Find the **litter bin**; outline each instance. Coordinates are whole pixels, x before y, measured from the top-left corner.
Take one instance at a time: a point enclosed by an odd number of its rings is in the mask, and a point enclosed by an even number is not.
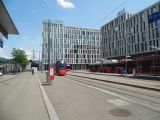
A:
[[[46,82],[49,83],[50,82],[49,77],[49,72],[46,72]]]

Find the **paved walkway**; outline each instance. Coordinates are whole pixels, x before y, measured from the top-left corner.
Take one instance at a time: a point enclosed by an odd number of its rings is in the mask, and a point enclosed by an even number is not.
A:
[[[69,79],[70,75],[64,76],[55,76],[55,78],[53,81],[52,85],[48,85],[44,84],[46,81],[46,77],[45,73],[40,73],[39,71],[38,75],[48,96],[55,109],[56,112],[60,120],[159,120],[160,116],[159,112],[156,111],[141,104],[153,105],[152,104],[155,100],[155,98],[151,98],[149,102],[144,100],[147,99],[148,101],[148,96],[147,98],[143,95],[142,99],[138,99],[141,92],[141,89],[139,93],[138,94],[137,89],[130,87],[131,92],[127,91],[120,91],[124,89],[122,89],[116,92],[115,88],[115,84],[112,84],[113,89],[108,90],[103,87],[103,85],[94,86],[85,84],[78,82],[80,79],[73,78],[73,80]],[[155,94],[155,91],[149,91],[150,92],[154,92]],[[158,96],[156,95],[150,94],[154,96]],[[94,81],[93,83],[98,83]],[[160,107],[155,106],[158,108]]]
[[[71,71],[73,72],[69,72],[68,74],[76,76],[80,76],[86,78],[90,78],[98,80],[102,80],[108,82],[119,84],[131,86],[136,87],[147,89],[152,90],[160,91],[160,81],[147,80],[139,79],[125,77],[121,77],[116,75],[114,77],[112,74],[112,76],[105,74],[97,74],[86,71]]]
[[[49,120],[48,114],[42,97],[40,89],[38,84],[36,75],[32,76],[30,72],[24,72],[26,73],[22,73],[14,75],[7,75],[2,78],[0,78],[0,120]]]

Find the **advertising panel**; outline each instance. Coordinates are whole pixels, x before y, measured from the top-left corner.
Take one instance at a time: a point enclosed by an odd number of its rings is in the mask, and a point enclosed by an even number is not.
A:
[[[160,20],[160,11],[159,11],[157,12],[156,12],[148,16],[148,22],[151,23],[155,22],[159,20]]]
[[[52,66],[50,66],[49,73],[50,78],[49,76],[50,80],[54,80],[54,67]]]

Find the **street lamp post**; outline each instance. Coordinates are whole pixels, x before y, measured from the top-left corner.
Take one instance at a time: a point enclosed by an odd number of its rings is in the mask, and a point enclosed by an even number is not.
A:
[[[127,54],[125,57],[125,71],[127,77]]]
[[[137,55],[136,60],[137,58],[136,63],[137,63],[136,72],[136,76],[139,76],[139,65],[138,60],[139,60]]]
[[[50,23],[51,23],[49,18],[48,23],[48,72],[46,74],[46,79],[49,84],[52,84],[52,82],[53,81],[49,80],[49,69],[51,64],[50,59],[50,50],[51,46],[50,35]]]
[[[127,58],[129,58],[130,59],[131,56],[130,56],[130,48],[129,47],[131,46],[129,44],[128,42],[127,39],[126,39],[125,72],[126,72],[126,77],[128,73],[128,65],[127,64],[128,64],[128,61]],[[126,32],[125,32],[126,35]],[[127,37],[126,38],[127,38]]]
[[[48,21],[48,69],[49,71],[50,61],[50,44],[51,46],[50,41],[50,18]]]
[[[32,60],[39,61],[38,63],[39,69],[40,72],[40,67],[42,71],[42,63],[41,54],[42,52],[41,51],[33,50],[34,51],[33,54],[34,58],[33,56],[34,59]]]
[[[125,71],[127,77],[127,66],[128,68],[127,63],[128,50],[128,43],[127,39],[128,35],[127,36],[127,31],[125,29],[124,33],[126,37],[125,40],[126,40],[125,44],[126,42],[125,47],[126,45],[125,54]]]

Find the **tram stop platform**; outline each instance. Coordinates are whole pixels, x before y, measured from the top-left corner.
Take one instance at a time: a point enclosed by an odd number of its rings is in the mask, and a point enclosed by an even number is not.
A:
[[[94,80],[98,80],[111,83],[123,85],[135,87],[139,88],[148,89],[146,90],[160,91],[160,79],[154,78],[151,77],[151,78],[142,76],[138,78],[139,77],[134,77],[131,75],[123,75],[123,76],[119,74],[115,74],[105,73],[90,72],[82,70],[76,70],[74,71],[75,70],[68,72],[68,75],[75,76],[79,77],[92,79]]]

